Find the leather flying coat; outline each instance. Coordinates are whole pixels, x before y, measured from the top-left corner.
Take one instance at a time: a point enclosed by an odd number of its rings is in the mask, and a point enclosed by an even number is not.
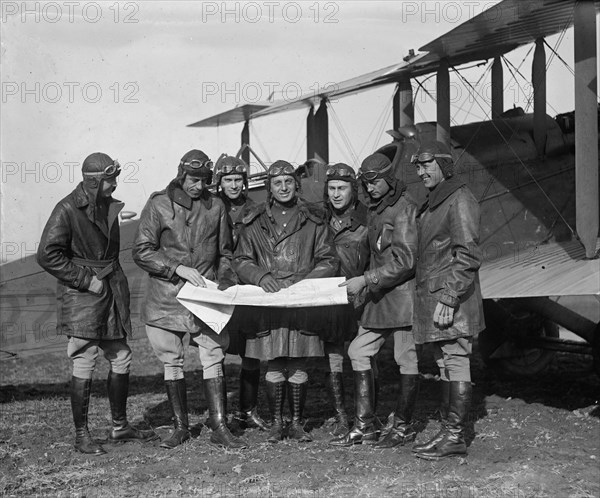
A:
[[[263,276],[269,273],[286,287],[306,278],[319,278],[337,276],[339,262],[333,246],[331,234],[324,220],[324,214],[317,207],[298,200],[298,214],[286,229],[277,235],[267,207],[263,204],[250,208],[243,218],[244,228],[241,232],[235,254],[234,267],[242,283],[258,285]]]
[[[371,253],[369,268],[364,274],[368,289],[361,325],[366,328],[394,328],[411,326],[413,321],[413,308],[414,274],[418,248],[416,219],[417,205],[402,183],[397,181],[395,185],[379,203],[369,207],[367,222],[369,233],[369,244]]]
[[[340,275],[349,279],[353,277],[363,275],[369,263],[370,252],[369,248],[367,222],[367,208],[363,203],[357,202],[350,215],[349,223],[336,232],[331,228],[333,235],[336,251],[340,260]],[[358,322],[363,311],[365,291],[359,296],[354,296],[353,304],[333,307],[330,312],[332,324],[330,329],[321,336],[326,342],[341,343],[353,339],[358,330]],[[329,204],[328,212],[330,220],[332,214]]]
[[[231,235],[224,203],[205,189],[199,199],[193,200],[173,181],[167,189],[151,195],[140,217],[140,222],[132,248],[132,255],[136,264],[148,274],[148,283],[142,308],[141,319],[145,324],[169,330],[194,333],[208,330],[208,327],[177,301],[176,296],[185,282],[175,272],[177,266],[182,265],[196,269],[208,280],[227,281],[235,285],[235,277],[231,269],[232,248]]]
[[[485,327],[478,271],[481,263],[482,255],[479,245],[479,232],[480,212],[478,203],[467,186],[455,176],[441,183],[431,192],[419,218],[419,256],[416,273],[416,291],[414,335],[417,343],[431,342],[471,336],[481,331]],[[434,325],[433,317],[438,301],[455,309],[453,324],[448,328],[441,329]]]
[[[258,285],[262,277],[269,273],[286,288],[304,278],[317,278],[332,277],[338,274],[339,261],[333,245],[332,235],[325,221],[323,210],[298,199],[298,212],[281,233],[277,234],[275,222],[266,203],[251,208],[243,218],[244,227],[241,232],[234,259],[234,266],[241,283]],[[331,328],[331,306],[287,309],[283,308],[255,309],[247,307],[241,329],[248,338],[265,338],[273,333],[272,341],[263,352],[254,356],[265,360],[280,356],[309,356],[322,355],[322,346],[314,347],[319,342],[304,340],[303,336],[321,335]]]
[[[125,204],[109,197],[106,224],[97,221],[82,182],[73,191],[56,205],[43,231],[37,254],[37,262],[45,270],[58,279],[57,288],[57,333],[85,339],[106,340],[121,339],[131,334],[130,309],[130,296],[127,279],[119,264],[120,235],[118,215]],[[104,285],[100,294],[94,294],[88,291],[92,277],[102,269],[92,264],[95,261],[111,262],[112,270],[102,280]]]

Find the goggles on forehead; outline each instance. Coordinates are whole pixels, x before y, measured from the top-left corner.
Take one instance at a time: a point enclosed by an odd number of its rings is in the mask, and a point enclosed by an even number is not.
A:
[[[233,173],[246,174],[248,170],[247,166],[244,164],[229,165],[227,164],[222,166],[218,166],[217,171],[217,173],[224,174],[229,174]]]
[[[387,166],[379,170],[375,170],[359,171],[359,177],[364,181],[372,181],[378,178],[380,178],[392,168],[392,162]]]
[[[326,177],[348,177],[352,179],[356,178],[355,172],[349,168],[343,167],[331,167],[326,170]]]
[[[441,158],[452,159],[452,156],[449,154],[436,154],[428,152],[424,152],[419,154],[413,154],[411,157],[411,163],[413,164],[424,163],[429,162],[436,158]]]
[[[112,164],[106,166],[103,171],[93,172],[83,172],[83,176],[99,176],[103,177],[108,178],[119,175],[121,170],[120,163],[115,159]]]
[[[192,160],[184,162],[183,161],[179,164],[185,168],[190,168],[194,170],[196,170],[204,167],[210,169],[213,167],[213,163],[211,160],[207,160],[201,161],[197,159]]]
[[[294,167],[290,164],[287,165],[274,167],[272,167],[268,174],[271,177],[273,177],[285,174],[290,175],[294,175],[295,171]]]

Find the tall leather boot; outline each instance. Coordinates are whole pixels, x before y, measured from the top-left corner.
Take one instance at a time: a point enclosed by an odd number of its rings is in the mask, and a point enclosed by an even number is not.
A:
[[[439,411],[441,419],[441,426],[439,431],[428,441],[424,443],[414,445],[412,449],[413,452],[429,451],[438,443],[442,440],[446,431],[446,430],[450,399],[450,382],[446,381],[441,381],[440,390],[441,388],[440,395],[441,398]]]
[[[381,421],[377,415],[377,411],[379,399],[380,389],[379,374],[379,370],[377,360],[375,356],[369,358],[370,360],[371,368],[373,372],[374,380],[374,402],[373,407],[374,421],[375,427],[378,432],[380,437],[386,434],[390,430],[392,426],[392,422],[390,416],[386,422],[385,426]]]
[[[215,444],[234,449],[247,448],[247,443],[241,439],[236,437],[231,433],[226,424],[225,409],[225,397],[226,389],[224,377],[216,377],[218,378],[204,379],[204,391],[209,407],[209,424],[212,430],[210,441]]]
[[[292,421],[288,429],[287,435],[289,439],[293,439],[302,442],[310,442],[314,440],[304,429],[305,422],[302,417],[307,394],[308,382],[306,382],[299,384],[288,382],[289,391],[288,396],[289,405],[292,417]]]
[[[73,376],[71,380],[71,404],[76,436],[75,441],[75,449],[82,453],[94,455],[99,455],[106,454],[105,450],[91,438],[88,428],[88,412],[92,381],[91,379],[84,379]]]
[[[327,382],[336,413],[336,425],[335,430],[331,433],[335,436],[340,436],[346,434],[349,430],[349,422],[345,407],[345,392],[342,372],[330,372],[328,376]]]
[[[129,374],[118,374],[110,371],[107,380],[107,388],[111,411],[113,427],[108,436],[108,440],[112,443],[130,441],[140,441],[144,442],[156,440],[158,437],[152,430],[144,431],[133,428],[128,422],[126,412],[126,407],[128,395],[129,379]]]
[[[285,389],[286,381],[275,382],[265,381],[270,414],[272,419],[267,441],[271,443],[276,443],[284,439],[283,410],[285,395]]]
[[[345,435],[330,441],[329,444],[336,446],[351,446],[355,444],[373,444],[377,442],[378,436],[378,431],[375,426],[374,403],[374,379],[372,370],[354,371],[354,384],[355,418],[354,427]]]
[[[471,382],[456,381],[450,381],[450,400],[445,432],[441,440],[434,444],[432,448],[415,452],[415,456],[429,460],[436,460],[452,456],[463,455],[467,455],[467,449],[464,437],[464,433],[471,403],[472,391],[472,386]]]
[[[268,431],[268,426],[264,420],[259,416],[257,409],[258,391],[260,379],[260,370],[250,370],[242,369],[240,372],[240,415],[241,423],[244,428],[258,428],[263,431]]]
[[[161,442],[160,447],[170,449],[172,449],[190,439],[191,435],[189,429],[187,399],[186,382],[184,378],[176,380],[169,380],[165,381],[165,385],[170,405],[173,413],[174,425],[174,430],[169,437]]]
[[[392,427],[385,437],[376,444],[377,448],[392,448],[414,440],[417,435],[411,424],[413,414],[419,387],[419,375],[412,375],[400,374],[400,392],[397,399],[397,403],[392,418]]]

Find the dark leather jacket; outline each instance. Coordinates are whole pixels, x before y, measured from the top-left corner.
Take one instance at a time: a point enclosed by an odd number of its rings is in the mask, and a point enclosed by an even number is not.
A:
[[[132,248],[133,261],[148,273],[149,279],[142,308],[141,320],[148,325],[170,330],[193,333],[208,330],[207,326],[177,301],[176,296],[185,282],[174,273],[178,265],[182,265],[197,269],[206,278],[214,281],[236,283],[231,269],[232,245],[225,207],[220,199],[205,190],[199,199],[193,200],[176,184],[171,183],[167,189],[151,195],[140,217],[140,222]]]
[[[258,285],[263,276],[269,273],[276,279],[281,281],[286,287],[305,278],[319,278],[337,276],[339,261],[334,248],[331,234],[325,222],[323,211],[315,206],[298,200],[298,212],[288,228],[278,235],[274,228],[274,222],[266,203],[250,208],[243,218],[244,228],[241,232],[235,253],[234,266],[239,278],[242,283]]]
[[[119,339],[131,334],[130,309],[130,297],[127,279],[119,264],[120,235],[118,215],[125,204],[114,199],[109,198],[107,225],[95,221],[88,196],[81,182],[75,190],[57,204],[44,228],[37,253],[37,262],[45,270],[58,279],[57,288],[57,333],[80,338],[104,340]],[[93,294],[88,291],[92,276],[103,269],[94,265],[94,261],[112,262],[112,270],[103,280],[104,285],[100,294]]]
[[[369,243],[371,254],[369,268],[364,275],[369,291],[366,297],[365,307],[360,323],[366,328],[392,328],[412,326],[414,281],[418,242],[416,221],[417,205],[402,183],[398,181],[393,189],[389,191],[382,201],[369,207],[368,216]]]
[[[336,232],[332,230],[335,245],[338,256],[340,260],[340,274],[344,276],[348,279],[357,276],[363,275],[369,262],[370,249],[369,248],[367,222],[367,209],[365,205],[359,201],[351,212],[349,225]],[[331,211],[328,211],[328,219],[331,220]]]
[[[228,215],[228,221],[232,232],[233,248],[234,251],[238,241],[240,231],[243,225],[242,218],[244,214],[257,205],[254,201],[245,196],[240,196],[243,202],[233,204],[225,195],[221,193],[220,197],[224,204]]]
[[[419,255],[416,272],[416,294],[414,336],[419,343],[453,339],[457,337],[472,336],[485,327],[478,271],[483,256],[479,247],[479,228],[480,214],[479,205],[468,187],[456,177],[451,177],[438,185],[429,195],[428,200],[419,217]],[[433,315],[438,302],[455,308],[454,320],[451,327],[443,329],[436,327],[433,322]]]

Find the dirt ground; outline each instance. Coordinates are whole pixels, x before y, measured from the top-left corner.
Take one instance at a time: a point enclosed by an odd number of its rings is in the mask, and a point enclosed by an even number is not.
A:
[[[502,378],[485,368],[474,353],[473,367],[474,397],[469,455],[431,463],[412,457],[409,446],[385,451],[361,445],[346,449],[328,446],[332,424],[332,408],[325,390],[325,360],[311,362],[310,388],[306,412],[314,443],[283,442],[274,446],[265,442],[265,434],[253,429],[244,434],[252,447],[234,452],[213,447],[209,442],[210,429],[203,425],[208,412],[201,388],[201,371],[195,350],[189,349],[186,371],[194,439],[172,451],[159,448],[158,443],[106,445],[109,454],[95,458],[76,453],[72,446],[74,437],[68,392],[69,363],[64,354],[39,355],[28,359],[3,361],[0,367],[1,398],[0,439],[0,496],[107,497],[143,496],[286,497],[392,497],[600,497],[600,380],[593,374],[591,357],[559,354],[546,372],[530,378]],[[128,418],[138,427],[154,427],[162,437],[169,432],[170,416],[162,381],[162,370],[144,337],[131,341],[134,356]],[[432,361],[424,351],[420,367],[424,376],[416,414],[420,442],[437,431],[437,382]],[[95,376],[89,422],[94,436],[104,440],[110,421],[104,379],[108,370],[106,361],[100,360]],[[397,375],[389,343],[379,356],[382,386],[378,414],[383,419],[393,407]],[[237,409],[239,358],[228,356],[229,413]],[[351,366],[345,364],[346,391],[352,392]],[[262,416],[269,417],[263,389],[260,398]],[[352,398],[348,395],[347,408],[352,411]]]

